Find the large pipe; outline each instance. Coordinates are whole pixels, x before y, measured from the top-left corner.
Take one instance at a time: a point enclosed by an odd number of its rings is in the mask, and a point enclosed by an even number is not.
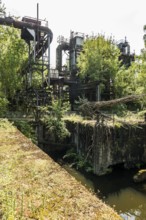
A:
[[[14,19],[10,17],[1,18],[0,16],[0,25],[12,26],[19,29],[28,28],[30,29],[37,30],[38,26],[39,28],[39,30],[45,32],[43,33],[49,34],[50,38],[50,43],[51,43],[53,38],[53,34],[51,30],[51,29],[48,28],[48,27],[37,25],[39,24],[30,23],[23,21],[19,21]]]

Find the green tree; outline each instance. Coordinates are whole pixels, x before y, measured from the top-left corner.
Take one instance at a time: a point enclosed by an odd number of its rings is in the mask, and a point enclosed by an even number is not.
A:
[[[8,100],[11,100],[15,94],[16,91],[22,87],[22,77],[21,72],[24,61],[25,60],[27,59],[27,47],[25,42],[21,39],[20,34],[20,30],[18,30],[12,27],[8,27],[4,25],[0,25],[0,98],[0,110],[3,114],[6,110],[7,106],[9,102]],[[5,16],[6,12],[6,8],[4,4],[0,0],[0,14],[4,16]]]
[[[27,57],[26,52],[26,45],[24,41],[20,39],[20,31],[11,27],[0,26],[0,55],[1,53],[0,60],[0,74],[1,90],[4,94],[6,98],[12,98],[17,90],[22,86],[22,77],[21,72],[24,61]]]
[[[23,58],[24,58],[25,48],[24,42],[20,39],[20,31],[17,30],[12,27],[7,27],[3,25],[0,25],[0,107],[1,117],[6,110],[9,98],[13,97],[13,96],[15,92],[20,86],[21,79],[20,75],[20,71]],[[5,16],[6,12],[6,8],[4,4],[0,0],[0,12],[1,16]]]
[[[51,141],[55,142],[62,141],[68,136],[71,135],[66,127],[65,121],[63,119],[64,114],[69,110],[69,103],[63,103],[61,99],[57,99],[56,101],[53,97],[51,104],[47,107],[42,107],[40,108],[41,114],[41,120],[45,125],[48,131],[49,136]]]
[[[124,68],[124,65],[117,73],[115,79],[115,85],[117,97],[120,97],[128,95],[137,94],[141,94],[146,93],[146,36],[145,34],[143,38],[145,47],[141,50],[141,54],[139,56],[135,56],[135,61],[131,63],[131,66],[127,69]],[[144,27],[144,31],[146,31],[146,24]]]
[[[116,75],[115,78],[114,84],[115,90],[116,98],[118,98],[129,95],[136,94],[137,86],[137,76],[139,72],[139,63],[137,62],[133,62],[131,66],[128,69],[123,66],[118,70]]]
[[[84,44],[83,46],[83,50],[80,55],[78,59],[79,76],[81,79],[85,79],[88,81],[93,81],[100,80],[104,81],[109,80],[109,79],[113,81],[118,70],[119,70],[120,64],[119,58],[120,52],[118,48],[110,37],[106,39],[103,35],[99,35],[96,37],[87,39]]]
[[[137,65],[137,72],[136,76],[137,76],[136,82],[137,84],[137,88],[136,90],[138,94],[145,93],[146,93],[146,35],[145,33],[143,37],[144,43],[144,47],[141,51],[141,53],[139,57],[138,56]],[[143,28],[144,32],[146,32],[146,24]]]
[[[146,55],[144,51],[142,51],[141,55],[137,56],[135,59],[135,60],[128,69],[122,68],[117,72],[115,79],[115,84],[116,96],[117,98],[121,97],[136,94],[134,95],[138,95],[146,93],[146,58],[145,60]],[[133,103],[130,104],[133,110],[140,109],[144,109],[146,105],[146,99],[144,95],[143,99],[138,100]]]
[[[6,12],[6,8],[4,4],[3,4],[1,0],[0,1],[0,14],[5,14]]]

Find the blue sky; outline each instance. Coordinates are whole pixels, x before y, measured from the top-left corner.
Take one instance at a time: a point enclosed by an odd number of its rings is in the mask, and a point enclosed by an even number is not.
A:
[[[144,0],[91,0],[54,0],[50,1],[46,0],[27,0],[23,1],[17,0],[1,0],[5,5],[7,9],[7,13],[13,15],[22,17],[27,16],[36,17],[37,11],[37,3],[39,3],[39,18],[48,20],[50,29],[53,31],[54,36],[53,41],[51,45],[51,66],[54,67],[55,63],[55,52],[57,44],[57,38],[60,34],[67,38],[70,36],[70,30],[76,31],[90,35],[94,33],[95,34],[102,33],[108,36],[114,36],[115,40],[120,40],[125,38],[125,35],[131,46],[131,52],[135,51],[137,55],[144,46],[143,41],[143,27],[146,23],[146,1]]]

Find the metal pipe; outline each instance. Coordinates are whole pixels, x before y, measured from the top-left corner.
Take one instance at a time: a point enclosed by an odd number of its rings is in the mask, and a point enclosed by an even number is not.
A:
[[[37,24],[25,22],[26,21],[19,21],[14,19],[10,17],[1,18],[0,16],[0,25],[12,26],[19,29],[27,28],[35,30],[37,30],[38,26],[39,28],[39,30],[45,32],[43,33],[49,34],[50,38],[50,42],[51,44],[53,38],[53,34],[52,32],[50,28],[49,30],[49,28],[45,26],[41,26]]]
[[[50,35],[48,33],[48,85],[50,85]]]
[[[42,86],[43,88],[44,80],[44,54],[42,49]]]
[[[39,4],[37,2],[37,23],[39,19]]]
[[[38,24],[36,33],[37,37],[36,35],[37,39],[37,43],[38,41],[37,48],[38,50],[39,48],[40,43],[39,34],[39,4],[37,2],[37,26]]]
[[[34,33],[34,43],[33,41],[34,51],[33,49],[34,53],[34,61],[35,63],[36,55],[36,33]]]

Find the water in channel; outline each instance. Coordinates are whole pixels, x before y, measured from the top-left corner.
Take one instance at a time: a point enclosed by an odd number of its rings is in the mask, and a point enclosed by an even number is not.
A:
[[[146,182],[140,183],[134,183],[132,178],[133,176],[136,172],[136,170],[126,170],[119,168],[115,170],[110,174],[102,176],[98,176],[79,172],[72,168],[71,168],[67,165],[63,165],[64,168],[73,176],[84,185],[88,188],[94,191],[97,195],[100,198],[117,211],[124,220],[146,220]]]

